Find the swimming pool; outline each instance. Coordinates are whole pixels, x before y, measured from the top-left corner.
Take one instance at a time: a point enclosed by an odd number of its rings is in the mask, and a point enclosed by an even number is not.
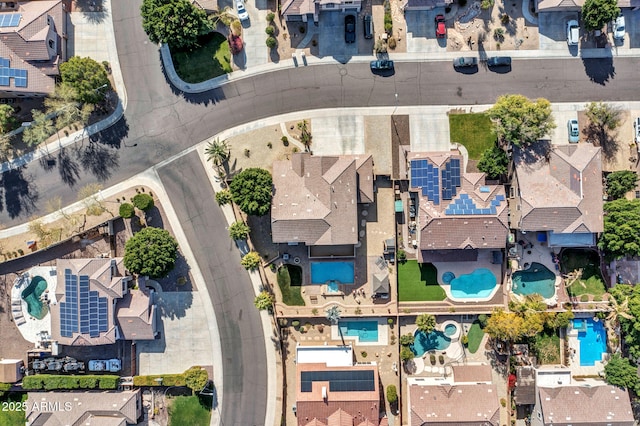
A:
[[[470,274],[464,274],[451,280],[450,286],[451,295],[455,298],[461,299],[478,298],[489,298],[497,284],[497,280],[494,274],[489,269],[483,268],[478,268]]]
[[[335,281],[329,281],[329,283],[327,285],[327,292],[330,293],[338,293],[339,291],[338,283]]]
[[[330,281],[339,281],[340,284],[354,284],[354,262],[311,262],[310,266],[311,270],[311,284],[324,284]]]
[[[414,335],[414,342],[410,348],[414,354],[418,357],[422,356],[425,353],[432,350],[437,350],[441,351],[446,349],[450,346],[451,340],[448,336],[452,335],[456,331],[457,327],[454,324],[446,327],[445,332],[434,330],[427,334],[421,331],[416,331]],[[447,335],[446,333],[451,333]]]
[[[44,318],[48,312],[48,307],[40,299],[47,288],[47,282],[42,276],[34,276],[29,284],[21,294],[22,299],[27,303],[27,310],[29,314],[39,320]]]
[[[578,338],[580,346],[580,366],[594,366],[596,361],[602,361],[602,354],[607,351],[606,338],[606,331],[603,325],[602,321],[595,321],[591,318],[572,319],[572,325],[574,329],[578,330]]]
[[[537,293],[541,295],[546,299],[552,298],[555,293],[555,274],[545,266],[539,263],[533,262],[528,269],[521,271],[515,271],[512,275],[512,290],[515,294],[522,295],[527,295]]]
[[[343,336],[358,337],[360,342],[378,342],[378,322],[374,321],[340,321],[339,323],[340,331]]]

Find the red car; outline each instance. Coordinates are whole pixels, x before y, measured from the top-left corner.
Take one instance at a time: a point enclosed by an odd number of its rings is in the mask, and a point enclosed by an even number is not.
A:
[[[444,15],[440,14],[435,17],[436,34],[436,38],[445,38],[446,36],[446,30],[445,19]]]

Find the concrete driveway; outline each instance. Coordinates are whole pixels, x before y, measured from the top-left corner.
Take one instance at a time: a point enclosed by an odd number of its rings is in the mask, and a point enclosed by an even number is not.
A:
[[[363,116],[359,115],[342,115],[338,116],[327,116],[314,118],[312,122],[312,128],[313,140],[312,149],[315,155],[323,155],[360,154],[364,153],[365,148],[364,143],[364,123]]]
[[[242,21],[243,31],[242,37],[245,44],[244,49],[241,54],[234,56],[234,62],[239,68],[244,69],[266,64],[268,63],[268,58],[269,50],[266,46],[265,41],[267,37],[265,30],[267,25],[266,16],[268,12],[267,5],[267,0],[245,1],[245,7],[249,15],[249,20]]]
[[[320,57],[329,56],[333,57],[340,62],[345,63],[351,59],[351,57],[358,55],[358,39],[363,38],[361,29],[362,25],[361,21],[355,11],[344,12],[329,12],[325,11],[320,13],[318,25],[319,43],[319,53]],[[345,43],[345,28],[344,20],[347,15],[352,15],[356,17],[356,43]]]
[[[558,145],[569,144],[568,136],[568,128],[567,124],[569,119],[579,119],[580,137],[583,142],[584,140],[584,135],[582,131],[587,122],[580,122],[580,116],[577,111],[583,110],[586,104],[552,104],[553,117],[557,127],[551,131],[550,135],[551,142]]]
[[[446,47],[447,39],[437,39],[435,32],[435,17],[439,14],[444,14],[444,8],[438,8],[428,11],[413,11],[409,10],[405,11],[405,16],[407,32],[406,36],[407,48],[407,53],[442,52],[446,52]],[[449,26],[449,21],[446,25]]]
[[[539,38],[540,50],[567,50],[576,56],[579,48],[582,45],[583,31],[578,12],[568,12],[564,13],[554,12],[545,12],[539,14],[538,18],[539,32]],[[567,46],[567,34],[566,30],[567,22],[572,19],[578,20],[579,24],[581,28],[580,32],[581,40],[580,46]]]
[[[425,114],[410,114],[410,135],[411,150],[415,152],[445,152],[451,150],[449,122],[448,115],[444,114]]]

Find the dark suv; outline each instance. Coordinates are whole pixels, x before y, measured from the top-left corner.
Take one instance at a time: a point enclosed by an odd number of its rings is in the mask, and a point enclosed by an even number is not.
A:
[[[356,39],[355,26],[355,17],[352,15],[347,15],[344,20],[345,24],[345,42],[348,43],[354,43]]]
[[[384,59],[380,59],[380,60],[371,61],[370,63],[370,67],[372,71],[376,71],[393,70],[394,68],[394,62],[391,60]]]
[[[511,58],[506,56],[498,56],[496,57],[491,57],[487,59],[487,66],[490,67],[510,67],[511,65]]]
[[[370,15],[365,15],[363,18],[363,30],[365,39],[370,39],[373,37],[373,33],[372,16]]]

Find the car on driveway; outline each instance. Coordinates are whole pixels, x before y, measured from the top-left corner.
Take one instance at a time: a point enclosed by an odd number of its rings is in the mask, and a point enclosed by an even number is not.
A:
[[[372,16],[370,15],[365,15],[363,18],[363,31],[365,39],[369,39],[373,38],[373,31]]]
[[[440,14],[438,14],[435,18],[435,24],[436,38],[445,38],[446,36],[446,28],[445,19],[444,15]]]
[[[473,67],[477,66],[477,58],[475,57],[458,57],[453,60],[453,64],[454,68],[469,67]]]
[[[614,39],[623,41],[625,36],[626,29],[625,28],[625,19],[623,15],[621,15],[615,19],[613,27],[613,35]]]
[[[570,143],[578,143],[579,141],[579,129],[578,120],[576,119],[570,119],[567,124],[568,130],[568,138]]]
[[[238,15],[238,19],[239,17],[240,21],[245,21],[249,19],[249,15],[245,7],[244,0],[236,0],[236,4]]]
[[[348,15],[346,16],[345,17],[345,42],[348,43],[354,43],[356,39],[355,28],[355,24],[356,20],[354,16],[352,15]]]
[[[635,142],[639,144],[640,144],[640,117],[637,117],[634,122],[634,126]]]
[[[569,20],[567,23],[567,44],[570,46],[578,45],[579,41],[579,26],[577,20]]]
[[[370,67],[372,71],[378,71],[393,70],[394,68],[394,62],[391,60],[385,59],[381,59],[379,60],[371,61],[370,63]]]
[[[121,364],[119,359],[111,359],[107,360],[90,360],[88,363],[88,367],[89,371],[96,372],[117,372],[121,370]]]

